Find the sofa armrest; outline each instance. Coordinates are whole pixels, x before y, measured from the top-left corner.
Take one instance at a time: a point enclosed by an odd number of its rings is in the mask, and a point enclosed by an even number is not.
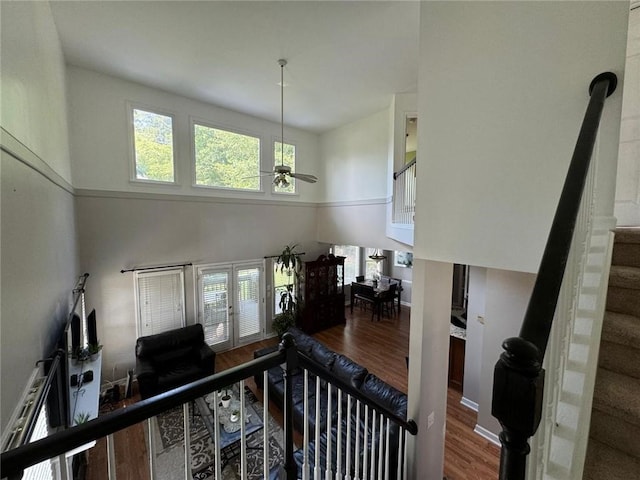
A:
[[[196,351],[196,356],[198,360],[200,367],[207,371],[211,374],[215,374],[215,359],[216,355],[215,351],[210,348],[207,344],[202,344]]]
[[[271,353],[277,352],[279,347],[278,344],[271,346],[267,347],[254,351],[253,357],[256,359]],[[263,389],[264,385],[262,373],[258,375],[254,375],[254,380],[259,389]]]

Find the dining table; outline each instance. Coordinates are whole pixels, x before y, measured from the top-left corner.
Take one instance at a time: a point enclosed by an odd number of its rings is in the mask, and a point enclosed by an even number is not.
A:
[[[396,291],[398,312],[400,312],[401,304],[401,294],[402,288],[401,283],[393,279],[388,282],[382,282],[371,279],[367,279],[360,281],[355,281],[351,283],[350,302],[350,310],[352,314],[356,294],[373,297],[377,296],[381,292],[386,291],[392,283],[396,283]]]

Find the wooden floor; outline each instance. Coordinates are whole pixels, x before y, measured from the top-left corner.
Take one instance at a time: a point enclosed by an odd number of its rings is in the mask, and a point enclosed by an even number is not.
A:
[[[346,309],[347,321],[345,326],[334,327],[313,335],[331,349],[344,354],[399,390],[407,392],[407,372],[406,359],[409,341],[409,308],[403,307],[401,313],[391,318],[387,317],[378,322],[371,322],[371,314],[356,308],[352,316]],[[499,448],[473,432],[476,422],[476,413],[460,404],[461,393],[449,388],[448,401],[444,475],[449,480],[494,480],[498,478]],[[136,425],[115,435],[116,474],[118,479],[145,480],[149,479],[147,455],[144,429],[142,425]],[[254,350],[277,343],[277,339],[270,339],[219,354],[216,358],[216,371],[221,371],[252,359]],[[106,457],[106,444],[103,439],[90,451],[87,472],[87,480],[101,480],[107,478]],[[275,406],[269,410],[278,421],[282,421],[281,412]],[[124,407],[139,398],[135,396],[130,400],[121,401],[116,407]],[[252,380],[247,380],[247,384],[255,393],[256,387]],[[295,441],[299,445],[301,440],[298,436]]]

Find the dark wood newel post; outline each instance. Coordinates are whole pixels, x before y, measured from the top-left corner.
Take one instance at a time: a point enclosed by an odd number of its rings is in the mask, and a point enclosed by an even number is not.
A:
[[[525,480],[526,460],[530,449],[528,440],[536,431],[541,419],[544,381],[544,371],[541,366],[540,353],[535,345],[519,337],[513,337],[502,342],[504,350],[494,369],[494,380],[492,400],[492,415],[498,419],[503,430],[499,437],[502,445],[499,480]]]
[[[294,369],[298,367],[297,347],[293,336],[289,333],[285,333],[279,345],[279,350],[286,352],[286,368],[284,372],[284,425],[285,447],[283,472],[281,471],[280,478],[285,478],[288,480],[297,480],[297,466],[293,454],[294,441],[293,438],[293,418],[292,414],[293,408],[293,396],[291,375]]]

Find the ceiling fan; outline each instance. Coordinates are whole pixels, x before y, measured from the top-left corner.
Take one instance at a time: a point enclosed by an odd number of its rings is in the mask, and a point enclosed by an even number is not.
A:
[[[284,84],[283,73],[284,67],[288,62],[284,59],[279,59],[278,62],[281,68],[281,80],[280,84],[281,88],[281,138],[280,142],[281,150],[281,165],[276,165],[273,172],[267,172],[261,171],[262,175],[260,176],[274,176],[273,182],[276,186],[285,188],[290,185],[289,177],[310,183],[316,183],[317,177],[311,174],[297,173],[292,172],[290,166],[284,165],[284,104],[283,100],[284,94]]]

